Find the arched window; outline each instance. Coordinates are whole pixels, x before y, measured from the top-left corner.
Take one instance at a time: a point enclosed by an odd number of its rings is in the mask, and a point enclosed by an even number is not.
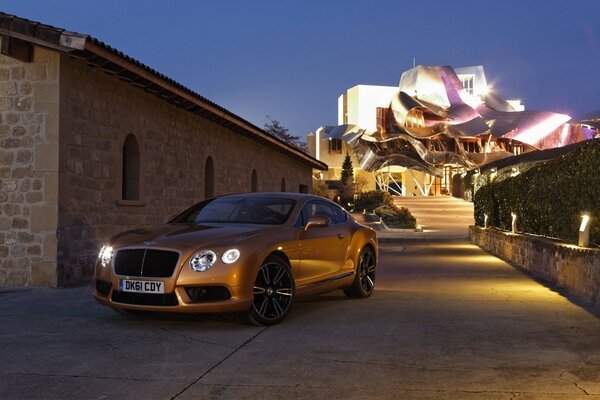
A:
[[[209,156],[206,161],[205,166],[205,177],[204,181],[205,187],[205,199],[208,199],[214,197],[214,164],[212,159],[213,158]]]
[[[286,185],[285,178],[282,178],[281,183],[281,192],[285,192],[286,190]]]
[[[122,200],[139,200],[140,190],[140,155],[138,142],[136,138],[133,134],[129,134],[126,138],[123,147],[122,180]]]
[[[256,192],[258,191],[257,174],[256,169],[253,169],[252,173],[251,182],[251,192]]]

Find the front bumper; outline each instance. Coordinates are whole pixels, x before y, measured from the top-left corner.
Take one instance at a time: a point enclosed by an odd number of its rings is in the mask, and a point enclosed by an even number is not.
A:
[[[257,257],[253,256],[229,265],[223,264],[217,265],[205,272],[196,272],[187,266],[187,261],[178,267],[172,276],[163,278],[133,277],[116,275],[111,267],[103,267],[97,263],[95,267],[94,297],[99,303],[115,309],[143,310],[148,311],[194,313],[211,313],[244,311],[251,307],[253,300],[253,284],[256,273]],[[139,281],[159,281],[163,283],[164,294],[145,294],[141,295],[119,291],[120,278]],[[228,296],[209,296],[208,301],[187,291],[191,289],[200,289],[209,287],[208,292],[220,288],[228,292]]]
[[[96,281],[93,296],[99,303],[115,309],[124,309],[146,311],[190,313],[214,313],[243,311],[247,310],[251,307],[253,300],[252,290],[244,285],[238,286],[219,285],[209,286],[204,285],[199,287],[223,287],[227,289],[230,295],[229,299],[208,301],[195,301],[191,299],[186,289],[195,286],[176,286],[172,292],[163,294],[142,294],[126,292],[119,292],[116,287],[112,284],[107,294],[97,288],[99,282],[103,285],[109,285],[110,283],[103,281]]]

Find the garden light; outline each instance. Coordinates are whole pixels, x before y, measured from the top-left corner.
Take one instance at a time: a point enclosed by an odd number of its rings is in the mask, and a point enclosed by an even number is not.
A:
[[[590,218],[589,213],[585,212],[581,214],[581,224],[579,230],[579,236],[578,245],[581,247],[588,247],[589,245]]]
[[[511,212],[512,222],[512,232],[513,234],[517,233],[517,214],[513,212],[512,214]]]
[[[485,213],[484,216],[484,228],[487,229],[488,227],[488,219],[489,217],[487,213]]]

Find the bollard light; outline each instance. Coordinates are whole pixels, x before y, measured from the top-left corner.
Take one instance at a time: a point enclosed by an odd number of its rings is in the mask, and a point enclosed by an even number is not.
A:
[[[511,176],[514,177],[520,174],[519,168],[518,167],[514,167],[512,168],[512,172]]]
[[[589,245],[590,216],[589,213],[585,212],[581,214],[581,224],[579,230],[579,238],[578,245],[581,247],[588,247]]]
[[[512,214],[511,212],[512,222],[512,233],[517,233],[517,214],[513,212]]]
[[[489,217],[487,213],[484,213],[484,228],[487,229],[488,227],[488,217]]]

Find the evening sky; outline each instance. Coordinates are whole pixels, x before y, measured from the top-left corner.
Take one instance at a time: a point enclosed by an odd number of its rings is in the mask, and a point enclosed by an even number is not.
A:
[[[489,83],[505,98],[521,99],[527,108],[561,112],[577,117],[600,107],[600,0],[553,0],[451,1],[423,0],[418,2],[385,0],[367,1],[318,0],[288,1],[278,0],[164,1],[0,0],[0,11],[95,37],[177,81],[260,127],[267,121],[267,115],[282,122],[294,134],[302,137],[320,126],[337,124],[337,97],[356,84],[397,86],[401,73],[415,64],[461,66],[484,65]]]

